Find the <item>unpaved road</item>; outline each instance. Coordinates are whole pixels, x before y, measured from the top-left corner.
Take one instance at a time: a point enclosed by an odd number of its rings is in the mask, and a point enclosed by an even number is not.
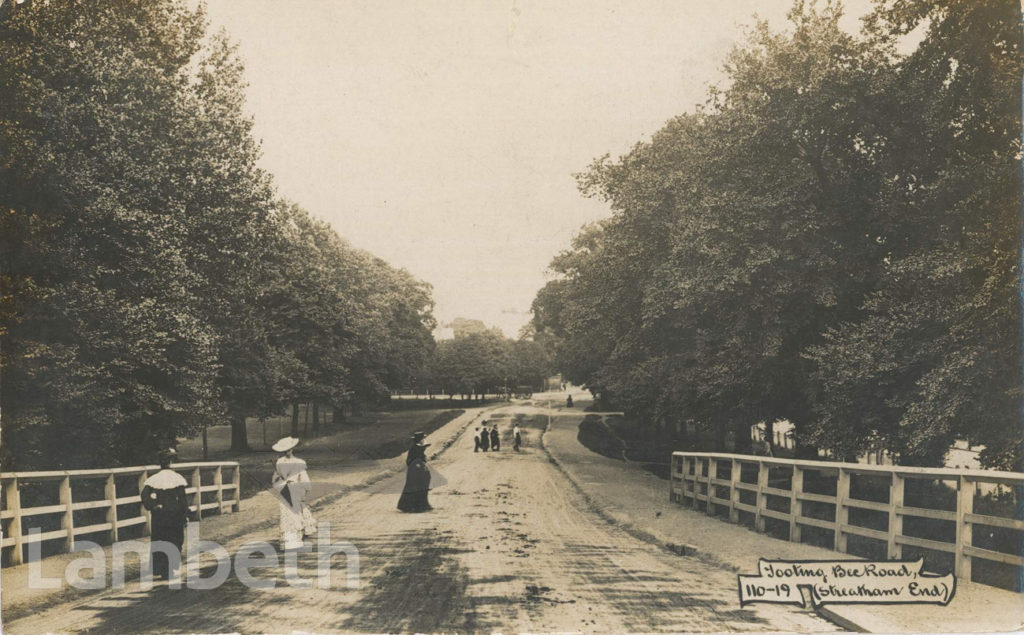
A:
[[[526,436],[523,452],[513,452],[508,438],[499,453],[474,453],[471,435],[466,433],[431,466],[448,483],[430,494],[435,512],[405,515],[394,509],[402,477],[389,479],[338,500],[319,513],[320,520],[331,521],[333,541],[348,540],[360,550],[361,588],[346,589],[341,558],[336,564],[332,588],[296,588],[286,584],[281,567],[253,571],[259,578],[278,580],[274,589],[250,589],[233,576],[216,590],[139,590],[137,585],[89,597],[75,604],[58,606],[5,625],[6,632],[91,631],[104,633],[167,632],[321,632],[722,631],[833,631],[836,627],[808,612],[788,607],[762,605],[739,609],[735,574],[687,558],[674,556],[634,538],[596,516],[540,448],[540,437],[547,419],[543,410],[528,406],[507,406],[488,415],[506,432],[517,418]],[[277,539],[270,529],[225,545],[234,554],[245,541]],[[312,578],[317,564],[313,554],[299,555],[300,575]]]

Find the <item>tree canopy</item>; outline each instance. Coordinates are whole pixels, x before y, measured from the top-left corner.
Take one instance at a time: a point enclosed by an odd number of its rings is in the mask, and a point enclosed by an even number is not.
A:
[[[984,463],[1007,467],[1020,461],[1020,222],[1020,6],[1002,2],[879,0],[858,37],[839,28],[840,4],[795,4],[783,33],[759,22],[727,58],[727,80],[696,113],[681,115],[617,161],[603,156],[579,177],[581,192],[607,201],[613,213],[607,221],[585,228],[550,267],[558,275],[534,299],[534,328],[557,339],[557,365],[567,376],[651,422],[694,420],[721,440],[730,429],[741,444],[754,422],[788,419],[796,425],[798,442],[811,454],[817,446],[847,459],[880,442],[903,463],[937,464],[957,438],[985,446]],[[911,53],[899,54],[900,40],[921,24],[925,35]]]
[[[151,461],[155,448],[212,424],[242,422],[235,446],[244,447],[244,417],[273,412],[300,398],[338,405],[347,400],[372,399],[423,371],[433,347],[430,287],[347,243],[325,224],[277,196],[270,176],[258,168],[259,146],[244,108],[244,68],[225,34],[208,34],[204,12],[178,0],[96,3],[30,0],[0,8],[0,284],[4,469],[65,468]]]

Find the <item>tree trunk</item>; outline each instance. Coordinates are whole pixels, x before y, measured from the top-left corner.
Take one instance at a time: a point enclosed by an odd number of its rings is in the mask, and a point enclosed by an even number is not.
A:
[[[313,402],[313,411],[312,415],[313,421],[313,430],[314,436],[320,432],[320,415],[319,406],[318,402]]]
[[[246,419],[245,415],[234,415],[231,420],[231,451],[248,451],[249,448],[247,440]]]
[[[307,401],[304,415],[303,430],[303,434],[307,436],[309,435],[310,409],[310,405]]]
[[[299,424],[299,418],[298,411],[299,403],[296,399],[292,404],[291,434],[294,437],[298,437],[299,433],[298,422]]]
[[[752,445],[751,442],[751,430],[749,424],[749,420],[745,418],[733,420],[734,444],[734,452],[738,454],[751,454]]]
[[[726,452],[726,440],[729,426],[723,422],[716,422],[714,434],[715,434],[715,452]]]
[[[769,417],[765,422],[765,436],[769,453],[775,457],[776,451],[774,429],[774,420]]]
[[[208,461],[208,441],[207,428],[205,424],[202,431],[202,451],[203,461]]]

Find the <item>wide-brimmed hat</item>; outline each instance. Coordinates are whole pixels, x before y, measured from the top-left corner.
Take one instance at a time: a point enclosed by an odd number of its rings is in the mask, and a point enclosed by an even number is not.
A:
[[[421,432],[417,431],[412,434],[411,437],[414,441],[421,441],[427,435],[423,432]]]
[[[286,452],[294,448],[300,442],[297,438],[288,436],[280,439],[272,446],[272,449],[277,452]]]
[[[158,460],[169,460],[173,459],[177,457],[177,453],[175,449],[170,447],[162,448],[158,453]]]

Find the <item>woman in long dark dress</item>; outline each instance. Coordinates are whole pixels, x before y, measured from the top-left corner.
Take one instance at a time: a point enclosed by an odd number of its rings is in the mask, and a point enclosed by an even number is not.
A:
[[[429,445],[417,440],[411,448],[407,456],[407,477],[404,489],[398,503],[398,509],[404,512],[423,512],[432,510],[428,498],[431,476],[429,469],[426,464],[425,450]]]

